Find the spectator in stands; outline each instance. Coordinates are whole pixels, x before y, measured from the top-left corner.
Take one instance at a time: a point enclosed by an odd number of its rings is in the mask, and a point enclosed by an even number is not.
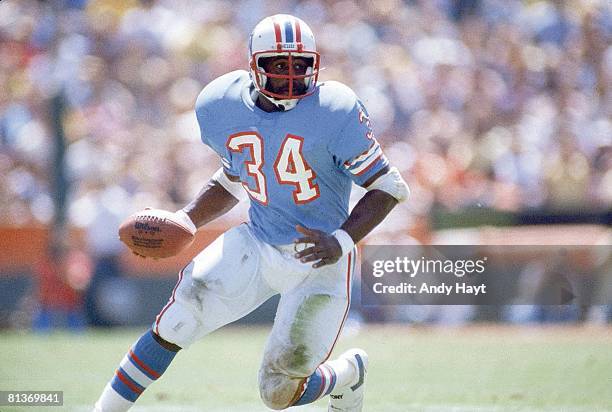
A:
[[[88,284],[91,273],[91,264],[87,255],[81,251],[73,247],[56,232],[46,253],[35,268],[35,293],[37,300],[37,306],[33,321],[33,329],[38,332],[47,332],[56,327],[66,327],[73,331],[82,331],[86,326],[83,308],[83,293]]]

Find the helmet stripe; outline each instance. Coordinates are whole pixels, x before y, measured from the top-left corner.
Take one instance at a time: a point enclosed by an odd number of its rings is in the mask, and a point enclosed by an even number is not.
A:
[[[301,38],[301,30],[299,22],[299,20],[295,19],[294,19],[296,34],[296,41],[297,43],[301,43],[302,39]]]
[[[275,32],[276,42],[278,46],[281,42],[282,43],[281,31],[280,26],[276,20],[273,20],[273,21]]]
[[[287,19],[284,23],[285,35],[285,39],[287,43],[291,43],[294,41],[293,30],[292,24],[290,20]]]

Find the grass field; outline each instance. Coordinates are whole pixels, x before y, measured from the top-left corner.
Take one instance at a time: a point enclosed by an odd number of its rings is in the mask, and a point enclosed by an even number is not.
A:
[[[612,329],[594,328],[515,328],[493,326],[458,329],[415,329],[404,326],[364,327],[357,335],[342,337],[334,354],[353,346],[364,347],[371,357],[365,412],[463,411],[612,411]],[[78,336],[62,333],[43,336],[13,333],[0,333],[0,390],[64,390],[64,407],[26,409],[45,411],[88,411],[125,352],[143,330],[123,330],[112,332],[90,332]],[[268,328],[229,327],[213,334],[178,356],[163,378],[145,392],[134,411],[166,411],[255,412],[267,410],[258,399],[257,369]],[[312,406],[295,409],[302,412],[326,411],[326,401]],[[0,406],[2,412],[24,410]]]

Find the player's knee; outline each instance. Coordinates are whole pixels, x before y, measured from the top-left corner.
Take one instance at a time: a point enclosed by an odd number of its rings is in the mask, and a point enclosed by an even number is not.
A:
[[[292,378],[283,374],[277,373],[260,373],[260,383],[259,381],[260,396],[265,405],[269,408],[275,410],[281,410],[290,407],[295,399],[302,379]]]
[[[154,325],[153,329],[156,334],[164,340],[182,348],[187,348],[196,340],[199,329],[199,322],[190,309],[180,302],[175,302],[158,316]]]
[[[269,408],[277,410],[284,409],[291,406],[294,401],[299,397],[300,386],[304,378],[311,375],[318,365],[317,361],[306,345],[296,344],[292,344],[284,346],[279,346],[276,350],[268,352],[265,356],[259,374],[259,380],[260,394],[263,401]]]

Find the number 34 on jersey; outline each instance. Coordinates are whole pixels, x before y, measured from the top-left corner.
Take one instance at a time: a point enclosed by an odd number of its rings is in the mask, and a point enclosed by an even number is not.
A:
[[[296,204],[305,204],[319,197],[320,193],[318,185],[313,182],[316,175],[303,156],[302,151],[304,139],[298,135],[287,134],[281,146],[273,167],[278,184],[294,185],[293,198]],[[264,140],[257,132],[249,131],[234,134],[230,136],[226,144],[229,152],[242,152],[247,149],[250,153],[250,160],[245,162],[247,172],[254,180],[255,184],[251,186],[243,182],[242,185],[252,198],[262,204],[267,205],[268,201],[268,194],[266,177],[263,171],[263,150]]]

